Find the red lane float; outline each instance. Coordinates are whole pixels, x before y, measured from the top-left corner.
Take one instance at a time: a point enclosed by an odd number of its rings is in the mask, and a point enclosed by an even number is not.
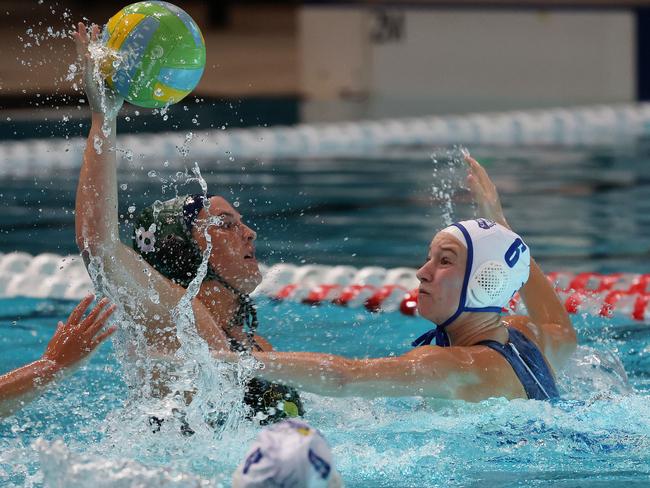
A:
[[[626,290],[615,289],[617,284],[621,283],[622,274],[612,275],[598,275],[591,273],[582,273],[571,278],[571,286],[582,286],[582,289],[574,289],[557,288],[557,292],[568,313],[590,315],[611,318],[615,316],[650,322],[650,292],[645,292],[650,281],[650,275],[637,275],[634,279],[625,281],[628,285]],[[301,288],[299,284],[288,284],[270,298],[278,300],[291,300],[313,305],[329,302],[339,305],[353,308],[363,306],[371,312],[399,310],[403,314],[409,316],[417,315],[418,289],[408,290],[399,285],[386,285],[378,287],[362,284],[354,284],[343,286],[332,284],[323,284],[310,288]],[[525,307],[518,294],[514,295],[504,313],[525,314]],[[548,277],[553,280],[553,276]]]

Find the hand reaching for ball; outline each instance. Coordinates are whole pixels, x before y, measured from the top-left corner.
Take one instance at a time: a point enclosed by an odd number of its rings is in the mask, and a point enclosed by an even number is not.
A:
[[[89,105],[93,113],[98,113],[102,114],[109,119],[115,118],[123,104],[124,98],[105,84],[104,78],[93,54],[96,56],[100,54],[101,50],[92,48],[99,44],[99,26],[93,24],[88,31],[86,24],[79,22],[77,31],[73,33],[78,56],[82,68],[83,82],[84,90],[88,99]]]

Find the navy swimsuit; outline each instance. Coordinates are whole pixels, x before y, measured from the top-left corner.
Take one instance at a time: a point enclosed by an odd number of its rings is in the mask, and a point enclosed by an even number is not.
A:
[[[536,345],[523,334],[516,329],[508,328],[509,334],[509,340],[505,345],[495,341],[484,341],[477,344],[486,346],[501,354],[509,363],[522,384],[529,399],[542,400],[551,400],[559,398],[557,387],[552,373],[542,354]]]

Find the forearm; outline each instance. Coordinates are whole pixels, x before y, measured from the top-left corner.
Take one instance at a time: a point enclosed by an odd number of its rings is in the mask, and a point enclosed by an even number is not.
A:
[[[569,316],[563,304],[557,294],[551,282],[547,278],[535,261],[531,257],[530,266],[530,272],[528,282],[520,289],[520,294],[525,305],[529,316],[532,322],[539,325],[544,324],[556,324],[565,329],[567,333],[572,334],[575,338],[575,333]]]
[[[300,389],[321,395],[340,397],[349,396],[373,398],[382,397],[422,395],[449,398],[455,398],[456,381],[443,373],[444,367],[439,368],[442,376],[451,381],[439,381],[435,368],[428,368],[423,372],[420,364],[417,360],[401,357],[358,359],[350,359],[335,355],[304,352],[270,352],[253,354],[263,364],[263,368],[255,375],[271,381],[278,381]]]
[[[75,216],[77,242],[81,251],[88,251],[92,254],[105,253],[109,254],[111,249],[119,242],[118,215],[117,210],[116,137],[116,118],[104,120],[104,115],[99,113],[93,113],[91,127],[83,157],[83,161],[77,190]]]
[[[44,359],[43,358],[8,373],[4,375],[0,376],[0,417],[6,416],[11,414],[36,397],[42,392],[45,386],[54,380],[61,369],[54,361]]]
[[[557,324],[563,327],[570,334],[575,334],[570,318],[565,308],[555,290],[553,286],[546,277],[543,271],[531,256],[529,278],[525,285],[521,288],[519,292],[532,322],[539,325],[546,324]],[[511,229],[504,217],[497,222],[509,229]]]
[[[346,387],[345,366],[348,360],[342,357],[326,354],[303,352],[261,352],[253,354],[264,366],[254,375],[270,381],[277,381],[310,392],[328,396],[346,396]]]

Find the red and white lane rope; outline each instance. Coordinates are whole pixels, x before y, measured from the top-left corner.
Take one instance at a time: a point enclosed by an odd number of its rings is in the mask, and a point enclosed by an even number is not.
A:
[[[264,278],[254,294],[278,300],[286,300],[314,305],[328,303],[349,307],[364,307],[371,311],[399,311],[408,316],[417,315],[417,293],[418,281],[412,268],[387,269],[379,267],[356,268],[349,266],[340,266],[276,264],[270,267],[261,266]],[[632,319],[638,321],[650,322],[650,274],[616,273],[611,274],[555,272],[547,274],[569,313]],[[53,254],[32,255],[17,252],[0,255],[0,297],[26,296],[39,298],[78,299],[91,290],[92,285],[82,262],[78,256],[60,256]],[[517,294],[510,302],[507,312],[525,314],[525,308]]]
[[[605,317],[622,317],[639,321],[650,322],[650,274],[617,273],[613,274],[554,272],[547,275],[548,279],[554,284],[557,292],[567,311],[572,314],[584,314]],[[325,282],[315,283],[313,279],[299,279],[271,289],[268,283],[262,284],[264,294],[276,300],[289,300],[314,305],[329,302],[342,306],[355,307],[364,307],[371,311],[397,311],[410,316],[417,315],[417,306],[418,294],[417,287],[408,287],[410,279],[409,270],[414,275],[415,271],[402,268],[389,271],[398,282],[370,283],[376,276],[377,268],[364,268],[365,276],[347,283]],[[515,314],[526,314],[526,309],[517,293],[511,301],[506,311]],[[310,269],[300,269],[309,273]]]

